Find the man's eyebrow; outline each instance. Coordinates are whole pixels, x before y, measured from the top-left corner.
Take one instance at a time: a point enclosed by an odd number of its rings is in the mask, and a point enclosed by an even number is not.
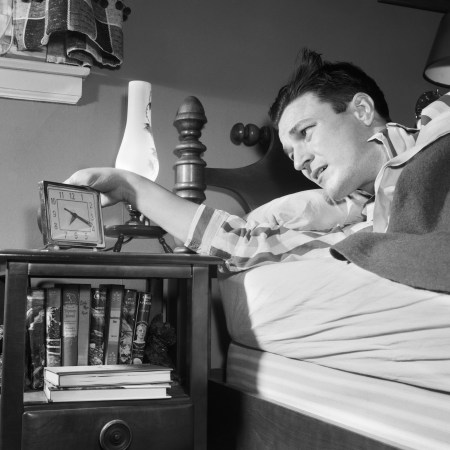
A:
[[[298,133],[299,129],[302,129],[307,121],[309,120],[307,119],[301,119],[292,126],[288,133],[290,136],[294,135]]]

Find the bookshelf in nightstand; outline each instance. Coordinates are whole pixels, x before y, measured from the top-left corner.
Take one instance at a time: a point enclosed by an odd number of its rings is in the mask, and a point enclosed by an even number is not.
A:
[[[176,449],[206,449],[207,401],[207,385],[209,361],[209,279],[220,259],[195,255],[173,254],[109,253],[85,251],[50,251],[0,250],[0,269],[4,296],[2,309],[4,330],[2,386],[0,417],[0,449],[5,450],[64,450],[99,448],[106,450],[128,447],[118,447],[121,440],[131,440],[129,448],[137,450],[153,448]],[[171,399],[92,402],[47,403],[41,392],[24,393],[26,292],[34,279],[149,279],[170,280],[170,288],[161,289],[168,320],[177,328],[177,346],[175,356],[175,369],[179,375],[180,385],[171,388]]]

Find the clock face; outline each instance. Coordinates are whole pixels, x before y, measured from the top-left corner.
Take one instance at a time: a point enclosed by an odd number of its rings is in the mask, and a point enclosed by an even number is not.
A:
[[[45,244],[51,244],[60,246],[83,247],[104,247],[104,236],[99,196],[98,192],[89,188],[44,181],[40,183],[41,205],[41,225]]]

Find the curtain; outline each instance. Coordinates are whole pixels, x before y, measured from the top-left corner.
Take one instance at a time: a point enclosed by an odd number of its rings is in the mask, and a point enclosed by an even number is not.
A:
[[[123,34],[122,30],[123,18],[122,12],[115,7],[115,2],[110,1],[106,8],[90,0],[54,0],[34,1],[14,0],[14,32],[18,50],[40,50],[43,46],[47,46],[47,61],[51,62],[71,64],[86,66],[98,65],[113,68],[119,67],[123,61]]]
[[[12,0],[0,0],[0,55],[2,56],[7,53],[10,49],[12,45],[13,41],[12,12]]]

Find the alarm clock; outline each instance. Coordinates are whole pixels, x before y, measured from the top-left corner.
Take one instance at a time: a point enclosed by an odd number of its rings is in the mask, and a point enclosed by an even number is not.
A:
[[[100,199],[100,193],[92,188],[84,186],[78,186],[48,181],[39,181],[40,207],[38,214],[38,221],[43,237],[44,245],[48,248],[83,248],[100,249],[105,247],[105,240]]]

